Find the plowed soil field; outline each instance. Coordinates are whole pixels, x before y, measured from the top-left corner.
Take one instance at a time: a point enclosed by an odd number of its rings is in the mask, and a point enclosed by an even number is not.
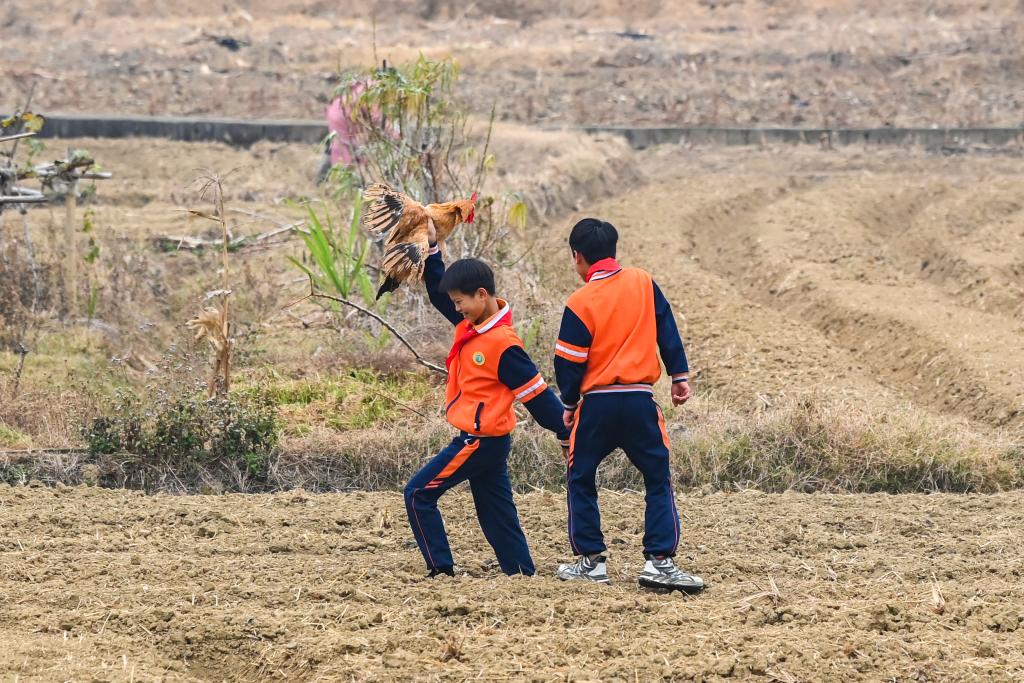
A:
[[[517,498],[540,575],[508,579],[493,567],[493,556],[476,524],[469,494],[455,491],[441,503],[462,575],[429,581],[411,539],[400,494],[153,496],[83,487],[46,489],[0,487],[0,670],[6,680],[492,680],[538,680],[1011,681],[1024,677],[1023,495],[967,496],[845,496],[745,493],[679,497],[685,532],[678,561],[704,577],[710,586],[703,596],[657,595],[638,590],[633,579],[640,566],[641,495],[606,491],[602,496],[613,584],[572,586],[552,578],[553,566],[567,554],[562,494],[539,492]]]
[[[34,105],[44,111],[281,118],[321,117],[340,70],[431,57],[453,56],[462,67],[459,96],[474,109],[486,112],[494,102],[499,118],[548,126],[602,124],[753,126],[1018,126],[1024,118],[1024,63],[1018,46],[1024,41],[1024,22],[1018,0],[960,0],[953,2],[862,0],[384,0],[343,4],[327,0],[131,0],[92,0],[71,5],[63,0],[6,0],[0,7],[0,111],[18,106],[35,83]]]

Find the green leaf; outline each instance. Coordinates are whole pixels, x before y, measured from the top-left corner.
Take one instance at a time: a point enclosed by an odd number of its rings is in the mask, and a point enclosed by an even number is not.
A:
[[[40,132],[45,122],[44,116],[36,115],[30,112],[22,115],[22,120],[26,131],[36,133]]]
[[[99,245],[90,240],[89,251],[84,255],[83,260],[90,265],[95,263],[98,259],[100,255],[100,249]]]
[[[82,232],[88,234],[94,231],[93,213],[91,209],[89,209],[84,212],[83,219],[83,223]]]
[[[386,301],[383,299],[379,301],[376,300],[376,288],[373,282],[367,274],[363,271],[357,283],[360,293],[363,299],[368,305],[377,307],[379,311],[382,304]]]
[[[508,214],[508,221],[520,231],[524,230],[527,224],[528,216],[528,206],[525,201],[521,197],[509,207]]]
[[[323,278],[309,268],[307,266],[291,256],[287,256],[287,259],[309,277],[310,277],[313,282],[315,287],[323,289]]]

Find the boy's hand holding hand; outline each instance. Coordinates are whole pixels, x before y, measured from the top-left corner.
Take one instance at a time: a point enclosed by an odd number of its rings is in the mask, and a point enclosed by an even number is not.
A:
[[[674,381],[671,388],[671,393],[673,405],[678,406],[683,404],[692,397],[692,392],[687,381]]]
[[[563,414],[563,423],[567,429],[572,429],[575,419],[575,410],[569,409],[564,409]]]

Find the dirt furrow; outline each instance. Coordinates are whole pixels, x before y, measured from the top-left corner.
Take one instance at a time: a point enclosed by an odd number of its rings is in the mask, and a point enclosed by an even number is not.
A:
[[[1024,356],[1018,351],[1024,328],[1016,317],[1018,283],[1012,281],[1018,262],[1024,260],[1024,243],[1016,234],[1019,208],[1004,182],[999,203],[987,192],[973,200],[936,174],[902,185],[897,177],[869,172],[856,176],[823,177],[809,172],[782,178],[775,175],[689,174],[683,171],[614,203],[644,208],[643,220],[619,212],[629,226],[637,254],[660,256],[671,243],[685,245],[684,252],[734,287],[739,296],[806,323],[832,343],[828,359],[812,355],[816,361],[853,368],[927,408],[967,417],[981,424],[1018,428],[1024,424]],[[999,266],[986,266],[965,260],[942,281],[920,267],[938,250],[969,250],[972,242],[998,238],[1004,247]],[[797,359],[810,360],[781,335],[767,333],[761,338],[766,348],[788,348]],[[686,302],[685,289],[674,292]]]
[[[621,227],[622,262],[649,268],[672,302],[679,317],[698,387],[745,409],[758,408],[780,396],[817,392],[885,397],[890,393],[873,380],[867,366],[831,341],[819,331],[771,305],[772,301],[749,297],[746,286],[730,277],[730,271],[716,268],[721,253],[731,250],[737,239],[731,226],[787,194],[787,182],[749,189],[741,183],[729,184],[721,204],[704,199],[710,188],[698,182],[676,182],[650,185],[609,201],[591,210]],[[696,201],[698,208],[688,211],[676,206],[687,207]]]

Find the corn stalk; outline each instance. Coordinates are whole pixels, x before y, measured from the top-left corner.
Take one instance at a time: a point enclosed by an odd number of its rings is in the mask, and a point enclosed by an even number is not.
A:
[[[316,288],[333,292],[342,297],[348,297],[356,292],[370,307],[380,307],[384,302],[375,302],[376,287],[367,270],[366,262],[371,244],[360,232],[360,216],[361,202],[357,196],[353,206],[347,230],[336,229],[329,212],[325,212],[323,219],[307,204],[308,219],[308,231],[300,233],[307,248],[310,265],[292,257],[287,258],[312,280]]]
[[[226,221],[223,197],[223,177],[209,170],[195,181],[200,184],[199,195],[202,200],[212,202],[212,213],[190,208],[188,214],[218,223],[222,233],[222,268],[221,289],[207,292],[206,300],[219,299],[219,305],[206,308],[197,316],[186,323],[189,328],[194,330],[196,342],[206,337],[214,353],[213,369],[208,384],[209,396],[226,396],[230,389],[231,360],[233,344],[230,335],[229,304],[230,289],[229,258],[232,235]]]

